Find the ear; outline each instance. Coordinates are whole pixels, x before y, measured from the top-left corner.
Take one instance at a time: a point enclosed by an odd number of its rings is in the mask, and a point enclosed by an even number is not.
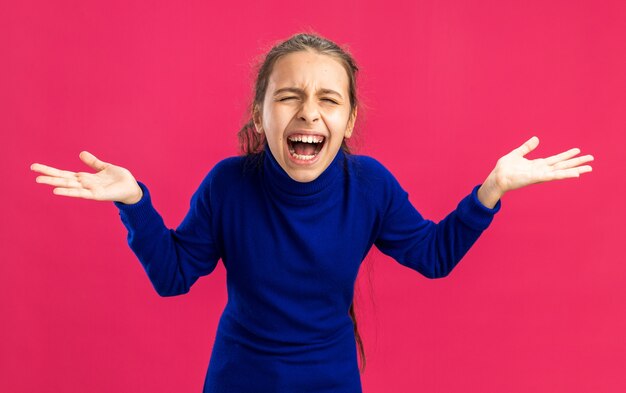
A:
[[[261,109],[258,105],[254,105],[252,116],[252,118],[257,133],[262,134],[263,132],[262,124]]]
[[[355,107],[354,111],[351,114],[347,124],[346,131],[344,135],[344,138],[349,139],[351,136],[355,125],[357,114],[358,108]]]

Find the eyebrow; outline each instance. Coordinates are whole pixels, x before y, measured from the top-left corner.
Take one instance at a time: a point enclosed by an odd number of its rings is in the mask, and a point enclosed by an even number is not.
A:
[[[286,87],[277,90],[274,92],[274,96],[276,96],[284,92],[290,92],[298,94],[304,94],[304,90],[299,88],[293,87]],[[335,90],[324,88],[317,90],[318,95],[328,94],[335,95],[343,99],[343,96]]]

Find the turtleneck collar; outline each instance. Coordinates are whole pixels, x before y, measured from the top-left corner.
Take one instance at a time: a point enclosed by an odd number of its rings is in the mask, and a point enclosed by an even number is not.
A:
[[[263,164],[266,181],[272,190],[286,195],[298,197],[312,197],[319,194],[330,186],[339,176],[342,172],[343,164],[345,158],[343,150],[341,148],[335,157],[328,167],[315,179],[309,182],[299,182],[291,178],[276,160],[266,143],[265,148]]]

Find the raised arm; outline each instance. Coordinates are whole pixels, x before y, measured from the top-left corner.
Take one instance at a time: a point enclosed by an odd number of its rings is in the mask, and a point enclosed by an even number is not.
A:
[[[120,217],[128,232],[127,240],[129,245],[142,264],[158,294],[162,296],[173,296],[187,293],[198,278],[211,273],[215,269],[220,257],[212,229],[212,217],[209,197],[210,191],[209,187],[210,181],[206,179],[193,195],[188,212],[176,230],[167,228],[162,218],[153,206],[150,193],[145,184],[139,182],[144,195],[137,204],[126,205],[119,202],[114,202],[119,210]]]
[[[470,194],[463,198],[454,210],[438,223],[428,219],[424,219],[410,202],[407,194],[394,179],[392,188],[396,190],[382,219],[380,230],[374,244],[384,253],[394,258],[397,262],[414,270],[429,278],[439,278],[447,276],[464,256],[486,228],[490,225],[494,216],[500,209],[501,205],[499,200],[493,209],[485,207],[477,198],[478,185],[473,188]]]
[[[219,256],[210,228],[211,219],[207,200],[208,189],[202,186],[192,197],[189,211],[183,221],[176,230],[167,228],[158,212],[153,207],[149,191],[143,183],[137,181],[127,169],[102,161],[84,150],[79,156],[82,161],[98,172],[92,173],[66,171],[37,163],[31,164],[31,169],[43,175],[36,178],[36,182],[55,186],[52,193],[59,195],[104,201],[113,201],[128,232],[127,240],[129,245],[142,264],[157,293],[162,296],[172,296],[188,292],[191,286],[199,277],[210,273],[215,269]]]
[[[456,209],[438,223],[423,218],[408,200],[408,195],[394,179],[391,187],[393,196],[383,217],[381,229],[375,242],[376,246],[384,253],[391,256],[400,263],[430,278],[438,278],[447,276],[490,224],[494,216],[501,208],[501,198],[506,192],[532,184],[561,179],[579,177],[581,173],[591,172],[591,167],[584,164],[593,160],[591,155],[575,157],[581,151],[575,148],[544,159],[529,160],[523,157],[536,148],[539,142],[538,138],[533,137],[521,146],[499,159],[496,166],[484,183],[473,188],[472,192],[460,201]]]

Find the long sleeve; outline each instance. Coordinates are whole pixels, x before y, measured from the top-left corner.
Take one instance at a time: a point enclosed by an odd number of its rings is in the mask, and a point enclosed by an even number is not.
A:
[[[401,264],[419,272],[429,278],[438,278],[447,276],[490,224],[494,215],[501,209],[501,200],[491,209],[486,207],[478,200],[477,191],[480,185],[475,186],[470,194],[461,200],[456,209],[438,223],[423,218],[410,202],[407,194],[400,186],[394,178],[391,178],[391,197],[382,220],[381,229],[374,244],[384,253],[392,257]]]
[[[145,184],[138,182],[143,192],[142,200],[130,206],[119,202],[113,202],[119,210],[120,218],[128,231],[128,244],[143,266],[153,286],[160,296],[172,296],[187,293],[195,281],[201,276],[209,274],[214,270],[220,257],[211,228],[210,189],[210,179],[208,176],[191,198],[190,209],[181,223],[175,230],[166,227],[162,218],[153,206],[149,191]]]

